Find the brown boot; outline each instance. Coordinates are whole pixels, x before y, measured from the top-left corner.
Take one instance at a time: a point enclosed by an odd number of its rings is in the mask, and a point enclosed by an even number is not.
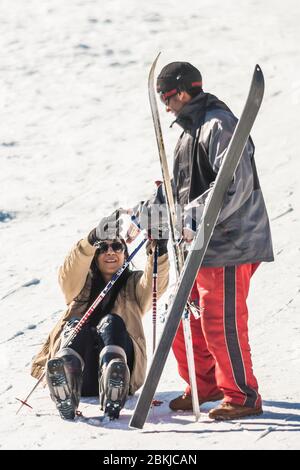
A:
[[[174,399],[170,401],[169,406],[171,410],[176,411],[180,410],[183,411],[188,411],[193,410],[192,399],[191,395],[184,393],[185,394],[181,395]],[[211,402],[221,400],[223,399],[223,393],[219,392],[221,393],[211,396],[204,398],[199,396],[199,406],[204,403],[207,402]]]
[[[259,415],[263,413],[262,407],[248,407],[232,403],[225,403],[220,404],[217,408],[212,409],[208,414],[209,418],[216,420],[228,420],[239,419],[245,417]]]

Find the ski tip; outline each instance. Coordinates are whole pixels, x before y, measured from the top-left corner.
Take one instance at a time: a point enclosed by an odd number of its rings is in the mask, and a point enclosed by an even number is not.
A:
[[[260,77],[263,81],[264,79],[264,78],[262,70],[259,64],[256,64],[255,68],[255,72],[256,76]]]
[[[256,64],[254,72],[253,78],[259,87],[262,91],[261,95],[262,93],[263,95],[265,84],[264,76],[261,68],[259,64]]]
[[[159,51],[153,63],[153,64],[157,65],[156,64],[161,54],[161,51]]]
[[[148,87],[150,91],[150,88],[154,82],[154,74],[156,65],[161,53],[162,52],[159,52],[153,62],[150,69],[148,79]]]

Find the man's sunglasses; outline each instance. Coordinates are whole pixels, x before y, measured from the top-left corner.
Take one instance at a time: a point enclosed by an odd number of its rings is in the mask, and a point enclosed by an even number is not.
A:
[[[123,243],[119,242],[114,242],[110,243],[104,242],[100,242],[97,247],[99,255],[100,254],[107,253],[110,247],[113,251],[117,253],[120,253],[125,251],[125,247]]]
[[[170,99],[178,93],[178,89],[173,89],[167,92],[160,92],[159,94],[161,102],[168,107]]]

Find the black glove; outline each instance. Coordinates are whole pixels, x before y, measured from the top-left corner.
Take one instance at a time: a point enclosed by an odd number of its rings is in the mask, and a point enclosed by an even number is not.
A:
[[[125,210],[120,208],[113,212],[110,216],[102,218],[99,223],[97,227],[96,227],[89,233],[88,237],[88,241],[91,245],[95,245],[98,241],[102,240],[120,238],[121,224],[122,220],[120,218],[121,215],[128,212]]]
[[[168,250],[167,246],[168,244],[168,239],[158,239],[160,240],[156,240],[156,241],[158,248],[158,255],[159,257],[165,254],[167,254]]]
[[[149,240],[146,245],[146,251],[147,255],[152,255],[154,252],[155,247],[157,244],[158,248],[158,255],[159,257],[165,254],[167,254],[168,250],[167,248],[168,240],[169,239],[159,239],[155,240]]]
[[[133,208],[133,212],[141,228],[147,230],[148,236],[152,239],[168,239],[169,235],[168,222],[168,217],[167,208],[163,191],[163,186],[161,182],[157,182],[157,186],[154,193],[149,200],[140,202],[138,205]]]

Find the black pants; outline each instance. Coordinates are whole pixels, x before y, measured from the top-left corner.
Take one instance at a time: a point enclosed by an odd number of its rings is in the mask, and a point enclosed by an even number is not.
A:
[[[102,318],[97,327],[92,326],[88,323],[84,326],[76,336],[72,343],[68,346],[78,352],[83,359],[85,363],[83,374],[83,383],[81,396],[99,396],[98,384],[99,364],[99,355],[101,351],[105,346],[116,345],[124,349],[127,356],[127,363],[131,374],[133,369],[134,355],[133,343],[126,329],[126,325],[121,317],[112,313]],[[73,323],[71,327],[77,325]]]

